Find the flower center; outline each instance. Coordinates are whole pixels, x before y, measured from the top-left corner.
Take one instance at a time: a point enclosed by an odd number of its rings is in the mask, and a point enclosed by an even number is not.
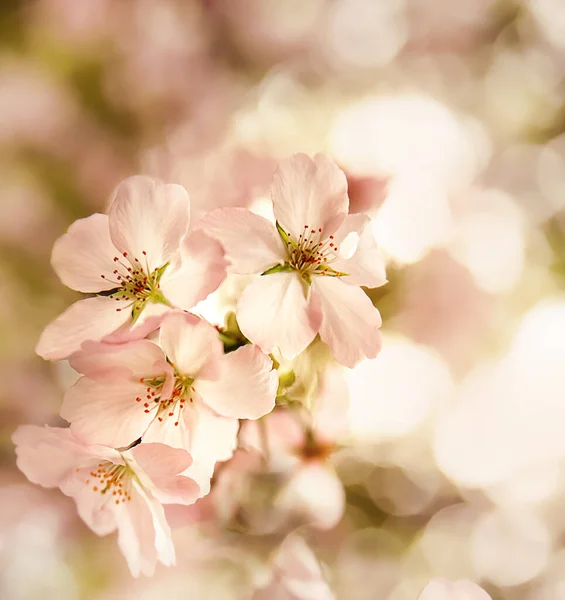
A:
[[[338,248],[334,242],[334,236],[324,237],[322,228],[315,229],[305,224],[304,232],[300,234],[297,241],[293,240],[289,233],[286,243],[289,260],[289,264],[297,271],[302,274],[325,274],[328,265],[333,262],[338,258]]]
[[[311,284],[311,275],[318,275],[340,277],[348,274],[336,271],[329,265],[339,258],[339,249],[333,235],[325,236],[322,228],[314,228],[309,225],[304,225],[304,231],[299,235],[298,240],[294,240],[290,232],[285,232],[277,221],[276,228],[286,247],[288,259],[284,264],[278,264],[266,270],[262,275],[266,275],[281,272],[296,271],[307,284]]]
[[[127,252],[123,252],[123,259],[117,256],[113,258],[116,267],[113,272],[115,280],[110,280],[106,275],[101,275],[101,278],[116,284],[117,289],[109,295],[117,301],[130,303],[115,309],[118,312],[131,309],[134,323],[148,302],[168,304],[160,288],[160,280],[169,263],[151,271],[146,260],[144,267],[138,258],[131,259]],[[143,257],[147,256],[146,251],[142,251]]]
[[[133,472],[127,465],[117,464],[107,461],[103,461],[97,465],[97,467],[88,472],[88,477],[85,482],[93,491],[109,498],[113,498],[116,505],[131,500],[131,484]]]
[[[181,413],[187,402],[193,403],[195,390],[193,386],[194,379],[177,373],[175,373],[172,390],[169,394],[163,395],[163,390],[166,380],[166,376],[161,376],[149,378],[141,378],[140,381],[147,385],[145,398],[137,396],[135,401],[139,403],[143,402],[144,412],[149,413],[155,411],[155,415],[160,423],[165,419],[174,418],[174,425],[178,427],[180,419]]]

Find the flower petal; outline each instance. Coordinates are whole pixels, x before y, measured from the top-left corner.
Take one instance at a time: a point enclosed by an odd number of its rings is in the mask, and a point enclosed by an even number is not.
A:
[[[66,393],[61,410],[61,416],[71,423],[71,429],[77,437],[89,444],[101,444],[116,448],[127,447],[142,436],[155,416],[154,401],[146,398],[146,385],[132,378],[119,381],[98,382],[82,376]],[[147,414],[145,410],[152,410]]]
[[[240,274],[249,274],[260,273],[277,264],[282,264],[286,259],[286,252],[282,241],[273,224],[263,217],[255,214],[245,208],[221,208],[208,213],[198,222],[197,227],[202,229],[220,241],[225,249],[227,257],[230,262],[229,271]]]
[[[182,449],[174,448],[158,443],[142,443],[131,449],[130,453],[134,456],[136,461],[151,481],[153,494],[161,503],[192,504],[198,498],[200,490],[198,485],[190,478],[178,475],[192,464],[192,460],[188,452]]]
[[[330,159],[318,153],[313,159],[304,154],[297,154],[280,163],[274,177],[271,190],[274,212],[277,221],[286,232],[290,233],[295,241],[304,232],[305,226],[317,230],[322,227],[324,237],[331,235],[339,228],[348,213],[349,203],[347,192],[347,181],[344,173]]]
[[[135,578],[141,573],[150,577],[154,572],[157,560],[167,566],[175,565],[175,553],[170,530],[161,504],[151,497],[134,481],[132,485],[131,501],[120,506],[118,521],[118,544],[128,563],[132,574]]]
[[[476,583],[466,580],[462,580],[451,582],[442,578],[438,578],[430,581],[418,597],[418,600],[492,600],[490,595]]]
[[[75,221],[64,235],[57,239],[53,247],[51,263],[55,271],[63,283],[70,288],[81,292],[92,293],[115,288],[121,286],[113,272],[116,267],[113,259],[118,253],[110,237],[108,215],[94,214],[86,218]]]
[[[12,436],[12,440],[16,447],[17,461],[17,466],[31,482],[46,487],[57,487],[75,468],[78,463],[91,455],[85,445],[76,439],[69,428],[58,428],[24,425],[17,428]]]
[[[312,286],[312,294],[320,305],[322,313],[322,322],[320,328],[320,337],[327,344],[334,359],[344,365],[351,368],[364,357],[375,358],[381,348],[381,338],[378,329],[382,323],[379,312],[373,305],[371,301],[361,288],[347,284],[336,277],[326,277],[318,276],[313,279]]]
[[[183,241],[180,252],[180,260],[166,269],[160,283],[162,291],[167,300],[175,306],[185,310],[189,310],[219,287],[225,278],[228,264],[222,244],[199,229],[190,233]]]
[[[124,344],[113,344],[102,342],[85,342],[82,350],[72,355],[69,359],[70,366],[76,371],[93,379],[101,380],[126,378],[132,376],[136,378],[147,377],[163,372],[165,357],[160,347],[151,341],[145,339],[132,341]]]
[[[215,463],[227,460],[231,457],[237,445],[237,435],[239,428],[239,422],[235,419],[230,419],[217,415],[201,401],[196,401],[185,409],[184,417],[186,425],[190,430],[191,438],[189,452],[195,462],[183,473],[196,481],[200,486],[202,495],[208,494],[210,487],[210,478],[214,471]]]
[[[152,302],[147,302],[134,324],[130,321],[106,338],[109,343],[123,343],[144,338],[149,334],[158,329],[163,319],[172,309],[165,304]]]
[[[358,214],[347,217],[335,236],[336,243],[338,247],[346,237],[353,234],[358,236],[357,246],[352,256],[348,258],[339,258],[330,265],[336,271],[347,273],[349,275],[343,280],[347,283],[355,285],[361,285],[371,288],[379,287],[387,282],[386,276],[385,261],[380,253],[370,225],[370,219],[367,215]]]
[[[169,314],[163,322],[160,333],[160,344],[169,360],[174,366],[178,372],[191,377],[216,378],[219,372],[219,362],[223,356],[223,347],[216,329],[207,322],[191,314],[180,312],[175,312]]]
[[[331,529],[340,521],[344,511],[345,503],[345,494],[340,480],[331,468],[316,462],[312,462],[298,468],[277,499],[276,504],[279,509],[286,511],[300,519],[321,529]]]
[[[144,176],[134,176],[125,180],[117,187],[109,213],[110,234],[115,247],[132,260],[136,258],[145,266],[145,259],[150,272],[168,262],[177,250],[182,239],[188,230],[190,205],[188,194],[182,186],[174,184],[165,184],[161,181]]]
[[[225,417],[237,419],[257,419],[268,413],[274,408],[278,382],[277,371],[273,369],[273,361],[256,346],[247,345],[223,356],[220,362],[220,373],[218,379],[212,381],[196,380],[194,385],[204,402],[216,412]]]
[[[305,296],[301,282],[295,273],[277,273],[259,277],[244,290],[237,305],[237,317],[240,328],[245,336],[267,353],[271,353],[275,347],[279,348],[284,357],[292,359],[305,349],[315,336],[319,325],[319,313],[310,306]]]
[[[47,360],[58,360],[66,358],[80,349],[82,344],[87,341],[98,341],[115,331],[131,319],[131,311],[123,307],[124,305],[105,295],[81,300],[73,304],[57,318],[45,327],[35,348],[38,355]]]

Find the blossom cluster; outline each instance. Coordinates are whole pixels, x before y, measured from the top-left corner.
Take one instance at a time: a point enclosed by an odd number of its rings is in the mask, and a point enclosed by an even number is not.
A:
[[[74,303],[43,330],[35,351],[46,360],[66,360],[81,377],[65,394],[60,414],[71,427],[21,426],[13,435],[19,467],[31,481],[46,487],[56,487],[75,500],[80,517],[99,536],[118,530],[118,543],[133,575],[153,573],[157,562],[174,565],[175,554],[171,536],[171,515],[209,495],[212,487],[233,489],[233,482],[252,474],[255,456],[290,475],[274,506],[298,515],[296,496],[307,496],[303,486],[316,486],[337,501],[313,508],[322,526],[330,527],[341,518],[344,493],[336,476],[323,464],[337,437],[324,434],[322,410],[301,404],[304,414],[274,407],[294,404],[283,392],[298,379],[292,367],[315,346],[327,347],[335,362],[350,368],[364,357],[375,358],[380,348],[380,314],[360,286],[376,287],[386,283],[384,264],[365,215],[350,214],[345,175],[328,157],[297,154],[280,164],[270,186],[275,223],[244,208],[219,208],[191,224],[189,195],[183,187],[144,176],[129,177],[117,187],[108,212],[77,220],[53,245],[52,266],[65,286],[89,296]],[[229,272],[246,276],[250,279],[225,327],[212,324],[198,314],[198,304],[217,291]],[[316,388],[318,398],[340,389],[331,380],[331,370],[324,370]],[[229,512],[227,493],[218,507],[218,514]],[[218,462],[230,466],[218,473]]]

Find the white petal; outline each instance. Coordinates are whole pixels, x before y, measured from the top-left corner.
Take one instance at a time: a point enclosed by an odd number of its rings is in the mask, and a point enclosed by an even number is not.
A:
[[[379,287],[387,282],[385,266],[385,262],[379,251],[370,226],[370,219],[367,215],[358,214],[347,217],[335,236],[335,241],[343,257],[331,263],[331,267],[337,271],[347,273],[346,279],[349,284],[362,285],[371,288]],[[350,236],[357,235],[357,243],[352,255],[344,256],[345,246]]]
[[[75,221],[69,228],[67,232],[54,243],[51,259],[52,266],[63,283],[72,289],[83,292],[90,293],[113,289],[121,286],[113,272],[117,268],[113,260],[118,253],[110,238],[108,215],[94,214],[89,217]]]
[[[320,328],[320,337],[327,344],[334,359],[345,366],[352,368],[364,357],[375,358],[381,348],[381,338],[379,330],[382,322],[379,312],[373,305],[371,301],[361,288],[345,283],[336,277],[328,277],[318,276],[313,278],[312,287],[312,293],[316,300],[320,304],[322,313],[322,322]]]
[[[320,315],[309,303],[305,296],[303,287],[296,273],[278,273],[259,277],[246,288],[240,298],[237,307],[237,317],[242,333],[265,352],[270,354],[277,346],[285,358],[292,359],[305,349],[315,336],[318,330]]]
[[[188,229],[190,204],[186,190],[181,185],[169,184],[144,176],[134,176],[125,180],[117,187],[109,213],[110,235],[115,246],[121,253],[125,253],[131,261],[138,259],[142,265],[148,264],[149,272],[167,263],[178,249],[181,241]]]
[[[98,382],[82,376],[67,392],[61,410],[61,416],[71,423],[71,429],[76,436],[89,444],[101,444],[116,448],[120,448],[128,446],[142,436],[154,417],[155,413],[154,400],[146,398],[146,386],[132,377],[114,382]],[[145,410],[152,410],[147,414]]]
[[[256,346],[247,345],[223,356],[219,363],[220,367],[219,377],[215,380],[195,380],[195,387],[205,403],[220,415],[231,418],[240,419],[257,419],[268,413],[274,408],[278,382],[277,371],[273,369],[273,361]]]
[[[296,154],[290,158],[281,162],[274,176],[271,192],[275,217],[282,228],[296,240],[306,227],[317,230],[322,227],[324,238],[334,233],[339,227],[348,213],[349,201],[347,194],[347,181],[344,173],[330,160],[319,153],[312,159],[304,154]]]
[[[175,306],[185,310],[189,310],[217,289],[225,278],[228,263],[222,245],[203,231],[198,230],[190,233],[182,243],[179,258],[167,268],[160,282],[161,290],[168,301]]]
[[[260,273],[277,264],[282,264],[286,259],[286,251],[274,225],[266,219],[243,208],[220,208],[209,213],[199,221],[197,227],[201,228],[220,241],[224,247],[230,263],[229,270],[234,273],[245,274]]]
[[[123,303],[119,303],[109,297],[100,296],[77,301],[44,329],[36,346],[35,352],[46,360],[58,360],[66,358],[80,349],[82,344],[87,341],[99,341],[112,333],[131,320],[131,312]]]
[[[180,312],[175,312],[169,314],[163,322],[160,333],[160,344],[169,360],[180,373],[192,377],[214,378],[218,376],[219,362],[223,356],[223,347],[216,329],[207,322],[191,314]]]

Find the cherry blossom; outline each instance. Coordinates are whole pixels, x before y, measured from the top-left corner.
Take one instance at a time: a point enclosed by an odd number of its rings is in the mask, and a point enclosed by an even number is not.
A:
[[[323,577],[319,562],[314,554],[303,539],[296,534],[290,534],[284,540],[271,559],[272,569],[267,585],[256,591],[251,600],[334,600],[335,597],[328,584]]]
[[[418,598],[418,600],[492,600],[490,595],[476,583],[466,580],[462,580],[451,582],[445,579],[439,578],[430,581],[426,586]]]
[[[266,352],[272,352],[276,346],[286,358],[293,358],[303,351],[318,333],[338,362],[351,367],[364,357],[375,358],[380,348],[380,314],[360,286],[377,287],[386,283],[385,267],[370,228],[370,217],[360,214],[348,215],[349,203],[345,174],[331,161],[318,153],[313,160],[304,154],[297,154],[278,165],[271,188],[276,228],[266,219],[243,208],[225,208],[214,210],[199,221],[198,227],[221,241],[231,262],[230,270],[237,274],[260,274],[243,292],[237,306],[238,322],[243,333]]]
[[[35,351],[45,359],[59,360],[79,350],[84,341],[108,339],[115,341],[142,338],[157,327],[164,314],[175,307],[188,310],[215,290],[224,279],[226,263],[221,245],[202,231],[188,232],[190,217],[190,202],[186,191],[179,185],[167,184],[141,175],[125,179],[117,188],[108,215],[98,214],[75,221],[66,233],[55,242],[52,254],[52,265],[63,283],[74,290],[98,295],[77,301],[44,329]]]
[[[26,425],[18,428],[11,438],[16,446],[17,465],[30,481],[48,488],[59,487],[64,494],[75,500],[80,517],[98,535],[107,535],[118,529],[118,544],[134,576],[153,574],[157,561],[167,566],[175,565],[175,552],[162,503],[191,504],[198,497],[199,487],[192,479],[179,474],[190,466],[192,457],[185,451],[157,443],[141,444],[127,450],[118,450],[104,445],[88,445],[79,440],[68,428],[55,428]]]
[[[229,459],[235,447],[239,419],[257,419],[274,408],[278,378],[271,359],[256,346],[246,345],[225,355],[217,330],[207,322],[193,315],[179,311],[166,316],[161,324],[159,345],[149,340],[136,340],[123,344],[92,343],[70,358],[71,367],[84,375],[66,394],[61,415],[70,422],[73,432],[88,443],[101,443],[115,447],[127,446],[140,437],[146,442],[160,442],[190,451],[194,461],[190,474],[200,483],[203,493],[207,493],[215,462]]]

